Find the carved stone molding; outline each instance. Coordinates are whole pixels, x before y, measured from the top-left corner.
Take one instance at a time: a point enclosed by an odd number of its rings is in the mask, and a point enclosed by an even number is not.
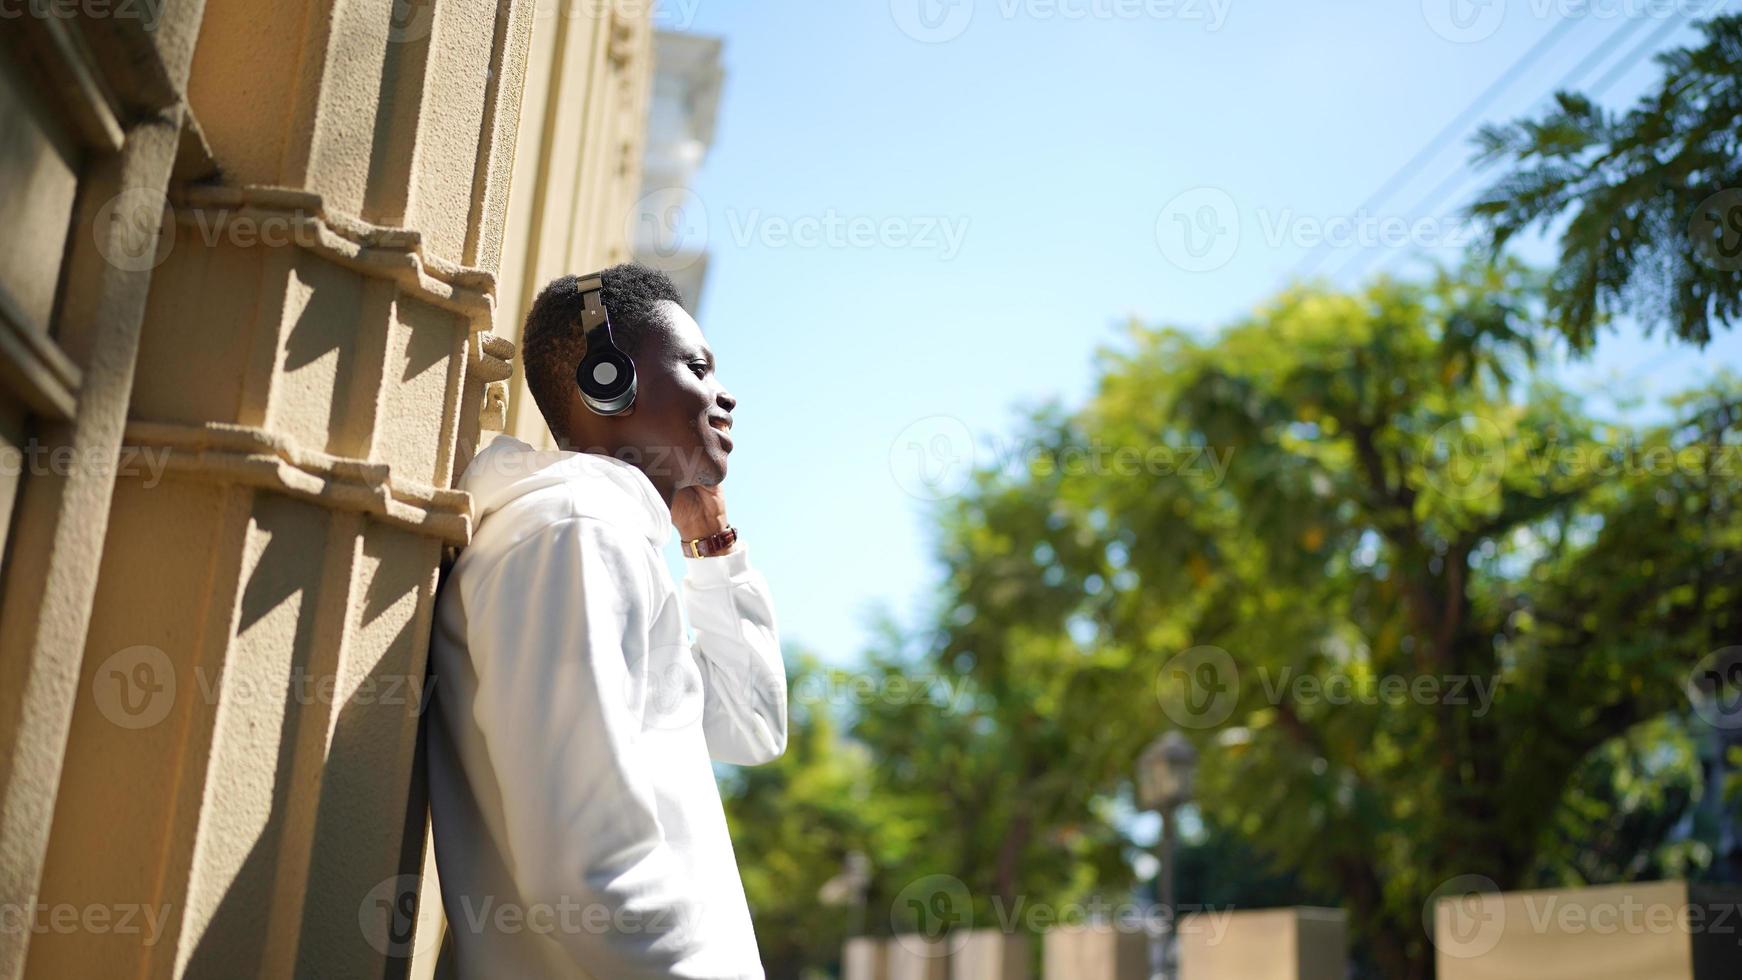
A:
[[[512,361],[516,351],[513,342],[486,331],[473,333],[468,370],[484,384],[483,399],[480,409],[479,428],[485,431],[503,431],[507,425],[508,381],[512,374]]]
[[[468,316],[473,331],[487,331],[492,321],[496,280],[490,272],[449,262],[423,251],[421,234],[415,229],[378,226],[351,215],[326,210],[320,194],[291,189],[251,186],[241,188],[181,186],[170,197],[177,224],[217,238],[241,229],[253,236],[265,227],[280,229],[287,241],[364,275],[395,280],[402,291],[433,304]]]
[[[165,451],[163,470],[194,479],[250,486],[296,497],[333,509],[367,513],[377,520],[461,546],[470,539],[470,497],[462,491],[394,478],[389,465],[305,449],[283,437],[257,427],[213,422],[195,425],[134,420],[126,426],[125,445],[149,451]]]

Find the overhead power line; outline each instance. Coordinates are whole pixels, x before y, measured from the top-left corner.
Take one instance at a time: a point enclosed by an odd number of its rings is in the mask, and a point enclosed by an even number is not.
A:
[[[1598,99],[1646,58],[1664,47],[1665,40],[1688,21],[1690,13],[1664,18],[1657,28],[1630,49],[1582,94]],[[1533,115],[1547,104],[1553,92],[1567,91],[1614,50],[1646,24],[1646,17],[1630,17],[1624,25],[1590,52],[1552,87],[1549,96],[1542,96],[1526,115]],[[1442,222],[1471,203],[1470,198],[1452,193],[1472,178],[1481,176],[1481,171],[1464,171],[1460,168],[1403,214],[1424,214],[1444,199],[1450,206],[1434,214]],[[1357,252],[1332,275],[1334,280],[1361,269],[1380,250],[1370,247]],[[1387,255],[1389,260],[1402,253],[1395,251]]]
[[[1626,57],[1595,83],[1591,87],[1589,94],[1594,98],[1598,98],[1637,64],[1645,56],[1656,52],[1670,33],[1684,24],[1691,14],[1683,14],[1679,17],[1666,18],[1659,28],[1628,53]]]
[[[1361,206],[1358,213],[1372,210],[1403,186],[1417,170],[1441,152],[1447,142],[1461,135],[1471,123],[1488,111],[1489,104],[1527,72],[1531,66],[1568,33],[1578,21],[1563,18],[1530,48],[1509,66],[1499,77],[1469,103],[1413,156],[1395,171]],[[1294,278],[1302,278],[1314,272],[1331,246],[1321,241],[1296,267]]]
[[[1646,18],[1637,17],[1628,19],[1560,78],[1524,115],[1534,115],[1551,101],[1554,94],[1574,88],[1584,76],[1596,68],[1625,41],[1648,23]],[[1676,26],[1675,19],[1671,18],[1629,52],[1588,91],[1596,98],[1635,64],[1646,53],[1655,51],[1666,34]],[[1479,178],[1482,171],[1460,167],[1444,179],[1402,215],[1423,215],[1448,199],[1460,200],[1454,193],[1473,178]],[[1374,247],[1357,251],[1330,276],[1334,281],[1353,271],[1358,271],[1380,251]],[[1445,220],[1453,212],[1468,204],[1468,200],[1461,200],[1452,207],[1435,215],[1438,220]]]

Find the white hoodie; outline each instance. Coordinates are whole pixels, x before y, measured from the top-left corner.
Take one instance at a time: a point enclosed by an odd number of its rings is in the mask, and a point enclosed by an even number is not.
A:
[[[439,596],[431,651],[437,706],[429,728],[431,808],[437,860],[452,949],[443,965],[464,978],[762,978],[763,971],[710,760],[751,766],[779,757],[786,742],[786,683],[771,599],[742,542],[727,556],[686,559],[682,607],[660,549],[672,533],[668,507],[639,468],[605,455],[535,450],[519,440],[500,436],[468,466],[460,485],[472,495],[476,529]],[[683,611],[698,635],[688,640]]]

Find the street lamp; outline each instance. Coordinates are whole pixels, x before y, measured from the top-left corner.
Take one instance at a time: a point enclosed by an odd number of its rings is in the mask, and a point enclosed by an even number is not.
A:
[[[823,904],[835,906],[848,905],[852,907],[852,917],[848,936],[863,936],[866,899],[871,880],[871,863],[868,857],[859,851],[851,851],[844,858],[842,872],[825,883],[819,890],[818,897]]]
[[[1138,761],[1137,784],[1139,804],[1145,809],[1157,811],[1162,822],[1158,856],[1160,865],[1157,875],[1158,898],[1165,912],[1165,929],[1151,953],[1160,976],[1171,980],[1176,976],[1173,959],[1176,911],[1174,880],[1177,808],[1191,799],[1198,754],[1188,739],[1177,730],[1170,730],[1153,741],[1141,754]]]

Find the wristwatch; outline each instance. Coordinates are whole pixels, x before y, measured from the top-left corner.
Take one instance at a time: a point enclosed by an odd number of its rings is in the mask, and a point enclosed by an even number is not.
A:
[[[708,536],[681,541],[681,550],[684,556],[697,558],[718,556],[729,551],[737,540],[738,533],[734,527],[728,526],[724,529]]]

